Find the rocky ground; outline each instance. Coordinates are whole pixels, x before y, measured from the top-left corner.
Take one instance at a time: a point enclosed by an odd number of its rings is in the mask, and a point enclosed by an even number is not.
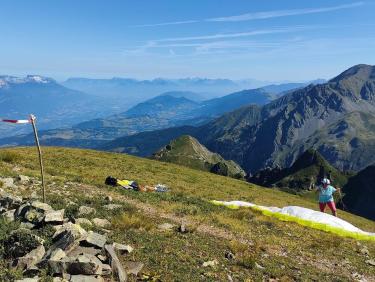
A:
[[[40,281],[39,274],[45,271],[50,276],[54,276],[53,281],[112,281],[127,281],[128,274],[137,275],[144,265],[139,262],[130,262],[123,266],[119,259],[118,254],[124,256],[134,251],[131,246],[109,241],[106,234],[111,231],[104,229],[111,224],[107,219],[95,218],[91,221],[85,218],[86,215],[95,213],[95,208],[84,206],[78,206],[78,215],[83,217],[77,218],[67,217],[64,209],[56,210],[49,205],[38,200],[36,193],[32,193],[31,198],[24,198],[13,195],[1,189],[0,194],[0,211],[4,219],[8,222],[19,222],[18,228],[10,232],[4,243],[4,256],[8,262],[8,267],[21,271],[25,279],[16,281]],[[1,179],[4,189],[18,189],[15,194],[19,194],[26,189],[30,190],[41,183],[37,180],[21,175],[17,179],[5,178]],[[94,224],[101,232],[86,231],[82,226]],[[41,230],[52,230],[50,238],[46,239],[39,235]],[[111,204],[111,198],[107,197],[108,205],[104,206],[109,210],[117,209],[119,205]],[[73,202],[69,202],[70,206],[77,205]],[[67,193],[61,190],[62,195]]]

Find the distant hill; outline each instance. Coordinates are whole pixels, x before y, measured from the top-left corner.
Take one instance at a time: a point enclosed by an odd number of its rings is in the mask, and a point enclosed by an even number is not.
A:
[[[343,200],[345,207],[350,212],[375,221],[375,207],[374,203],[375,195],[375,165],[371,165],[366,168],[354,176],[349,179],[347,184],[344,186],[343,191],[344,195]]]
[[[283,169],[279,168],[270,168],[259,171],[254,175],[248,178],[248,181],[262,186],[271,187],[288,188],[296,191],[309,190],[313,188],[316,184],[320,184],[321,180],[326,177],[330,179],[335,186],[342,187],[347,181],[348,175],[341,172],[329,164],[317,151],[310,149],[305,152],[295,161],[291,167]]]
[[[84,120],[91,119],[103,115],[108,114],[108,109],[103,108],[101,100],[93,97],[82,92],[66,88],[52,79],[34,75],[30,75],[23,78],[8,76],[0,76],[0,115],[2,118],[17,119],[27,119],[28,115],[32,113],[36,115],[38,119],[38,127],[44,129],[69,126]],[[28,126],[0,124],[1,133],[0,137],[4,137],[27,132],[32,129]]]
[[[194,138],[188,135],[184,135],[173,140],[167,145],[153,154],[151,158],[158,160],[182,165],[196,169],[202,170],[225,176],[241,179],[245,177],[245,173],[237,163],[225,160],[218,154],[210,152],[207,148],[202,145]]]
[[[248,106],[224,115],[217,119],[201,126],[193,128],[188,127],[186,132],[178,128],[174,129],[181,134],[189,134],[196,138],[210,150],[218,153],[227,159],[233,159],[243,167],[245,171],[253,173],[263,168],[276,166],[285,167],[291,166],[301,153],[310,148],[315,149],[334,166],[342,170],[361,170],[375,161],[375,154],[371,154],[375,138],[375,131],[366,129],[372,129],[374,124],[375,106],[375,67],[368,65],[358,65],[351,68],[324,84],[312,85],[291,92],[263,106]],[[139,136],[130,137],[110,142],[118,148],[136,147],[141,155],[143,151],[151,151]],[[141,138],[146,139],[157,134],[159,140],[166,140],[162,134],[173,135],[171,130],[144,133]],[[110,149],[108,144],[105,148]]]

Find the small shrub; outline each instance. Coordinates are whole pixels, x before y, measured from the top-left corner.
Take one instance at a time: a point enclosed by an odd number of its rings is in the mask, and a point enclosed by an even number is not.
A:
[[[17,153],[13,152],[3,151],[5,152],[0,152],[0,160],[4,162],[11,163],[16,163],[19,159],[20,161],[20,157]]]
[[[149,219],[144,216],[140,214],[131,214],[123,213],[123,214],[116,217],[112,220],[112,225],[113,225],[115,229],[120,229],[125,231],[131,229],[140,229],[151,230],[152,228],[152,224]]]
[[[246,253],[237,259],[237,265],[241,266],[247,269],[253,269],[255,268],[256,258],[253,254],[249,253]]]

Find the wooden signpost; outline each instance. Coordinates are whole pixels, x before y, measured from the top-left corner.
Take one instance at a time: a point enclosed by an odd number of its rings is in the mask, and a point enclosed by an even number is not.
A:
[[[41,174],[42,184],[42,191],[43,203],[45,203],[46,202],[45,187],[44,170],[42,156],[42,152],[40,146],[38,135],[36,127],[36,118],[32,113],[30,116],[30,121],[32,125],[36,144],[38,152],[39,160]]]

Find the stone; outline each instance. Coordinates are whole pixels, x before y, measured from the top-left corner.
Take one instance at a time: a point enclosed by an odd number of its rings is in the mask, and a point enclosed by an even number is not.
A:
[[[158,224],[158,229],[162,230],[163,231],[169,231],[173,230],[174,227],[175,226],[169,223],[164,223],[159,225]]]
[[[9,177],[10,178],[1,178],[0,181],[1,181],[3,185],[1,186],[4,188],[17,188],[16,184],[15,186],[14,183],[14,179]]]
[[[25,256],[18,258],[17,263],[17,268],[19,268],[23,270],[25,269],[29,269],[37,264],[43,257],[45,253],[45,249],[43,245],[41,245],[36,248],[25,255]]]
[[[122,282],[126,282],[127,280],[127,274],[123,267],[122,266],[120,261],[117,256],[114,248],[113,245],[105,245],[105,248],[104,246],[107,255],[109,259],[112,270],[115,275],[117,281]]]
[[[110,265],[106,264],[102,264],[102,276],[110,276],[112,273],[112,269]]]
[[[226,251],[225,254],[225,258],[229,260],[233,260],[235,257],[235,255],[230,251]]]
[[[53,239],[57,239],[61,234],[68,231],[69,232],[72,234],[75,240],[80,240],[87,236],[87,233],[80,225],[71,223],[72,222],[67,222],[69,223],[65,223],[59,227],[56,231],[53,236]]]
[[[364,248],[360,249],[360,253],[364,255],[369,255],[369,251],[367,247],[362,247]]]
[[[255,263],[255,267],[258,269],[264,270],[266,268],[262,266],[256,262]]]
[[[124,267],[128,275],[132,274],[136,276],[140,273],[144,266],[144,264],[140,262],[136,262],[128,261],[126,263],[125,261]]]
[[[202,266],[205,267],[216,267],[214,266],[218,265],[218,261],[216,260],[211,260],[213,261],[208,261],[203,263]]]
[[[98,227],[104,228],[110,225],[111,223],[106,219],[95,218],[92,220],[95,226],[96,225]]]
[[[108,210],[112,210],[121,209],[123,206],[119,204],[106,204],[108,205],[104,205],[103,208]]]
[[[369,260],[366,260],[365,262],[370,265],[373,266],[375,266],[375,260],[373,259]]]
[[[96,210],[94,208],[85,206],[81,206],[79,207],[78,216],[82,216],[86,215],[95,214],[96,212]]]
[[[48,260],[48,264],[50,271],[54,274],[60,274],[67,273],[73,275],[102,275],[102,264],[99,260],[95,261],[89,257],[85,255],[81,255],[75,259],[75,258],[66,257],[58,261]]]
[[[24,278],[19,280],[15,280],[15,282],[38,282],[39,280],[39,278],[37,277],[33,277],[35,278]]]
[[[5,253],[10,257],[17,258],[24,256],[44,243],[44,240],[32,233],[29,229],[20,228],[19,229],[12,231],[9,236],[3,243]]]
[[[98,259],[103,263],[107,262],[108,259],[107,256],[105,256],[100,254],[96,256],[98,257]]]
[[[113,243],[113,246],[116,251],[117,251],[122,255],[130,253],[134,250],[133,249],[131,246],[117,243]]]
[[[113,201],[113,198],[111,196],[107,195],[105,198],[105,201],[108,203]]]
[[[15,214],[16,210],[15,209],[11,209],[13,210],[10,210],[2,214],[3,217],[9,222],[13,222],[15,219]]]
[[[178,229],[178,232],[183,233],[188,233],[189,232],[185,224],[181,224]]]
[[[53,210],[51,206],[45,203],[38,201],[32,201],[31,204],[32,207],[40,211],[49,211]]]
[[[58,261],[66,257],[66,253],[60,248],[56,248],[52,253],[51,251],[51,254],[49,258],[49,259],[54,261]]]
[[[18,175],[16,179],[18,183],[19,182],[21,184],[25,185],[29,183],[30,183],[30,177],[23,175]]]
[[[102,277],[98,276],[94,276],[78,275],[71,275],[70,282],[102,282],[104,281]]]
[[[92,224],[90,220],[85,218],[77,218],[76,220],[75,218],[75,223],[81,225],[93,226],[92,225]]]
[[[3,192],[0,199],[0,206],[6,209],[16,209],[21,205],[22,199],[21,197],[13,196]]]
[[[46,223],[63,223],[64,221],[64,214],[65,210],[63,209],[61,210],[56,210],[58,211],[53,210],[49,211],[46,211],[44,221]]]
[[[35,209],[31,209],[27,211],[23,218],[27,221],[34,224],[39,224],[43,221],[44,217],[44,213],[39,211]]]
[[[100,248],[103,248],[106,243],[107,239],[106,236],[96,233],[92,231],[89,231],[87,236],[84,242],[89,245]]]
[[[69,251],[67,255],[70,257],[77,257],[84,254],[86,255],[95,256],[101,253],[101,250],[96,248],[80,246],[76,246],[72,249]]]

